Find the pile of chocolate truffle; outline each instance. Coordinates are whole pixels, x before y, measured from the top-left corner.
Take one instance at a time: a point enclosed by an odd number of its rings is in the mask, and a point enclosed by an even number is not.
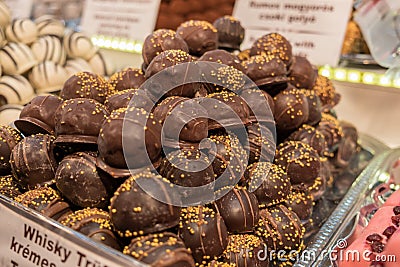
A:
[[[256,40],[250,49],[240,51],[244,31],[239,21],[226,15],[211,24],[205,21],[188,21],[181,24],[176,31],[163,29],[155,31],[146,38],[143,48],[143,64],[141,68],[130,67],[114,73],[108,80],[92,72],[78,72],[67,78],[59,95],[36,96],[23,109],[14,127],[0,126],[0,153],[1,193],[78,231],[105,245],[121,250],[125,254],[152,266],[289,266],[329,214],[327,198],[335,196],[335,177],[347,168],[359,149],[357,131],[351,124],[339,121],[332,110],[340,98],[329,79],[319,75],[307,59],[293,54],[291,44],[279,33],[269,33]],[[178,186],[188,189],[202,187],[206,189],[202,195],[188,190],[175,195],[172,190]],[[194,72],[203,76],[217,79],[220,83],[189,80]],[[238,132],[241,127],[247,134],[246,141]],[[187,80],[175,80],[183,71]],[[152,194],[142,187],[151,184]],[[192,205],[178,204],[192,201]]]
[[[39,17],[33,21],[27,18],[11,20],[11,12],[4,2],[0,1],[1,18],[0,23],[0,104],[1,108],[0,121],[7,124],[9,115],[12,119],[13,112],[6,114],[8,109],[19,110],[37,95],[58,92],[70,75],[80,71],[90,71],[102,75],[111,75],[114,71],[112,64],[92,43],[89,37],[82,33],[66,29],[64,22],[47,15]]]

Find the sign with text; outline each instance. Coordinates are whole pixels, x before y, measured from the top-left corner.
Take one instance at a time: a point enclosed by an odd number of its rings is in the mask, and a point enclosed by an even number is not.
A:
[[[143,42],[146,36],[151,33],[154,29],[160,3],[160,0],[86,0],[84,7],[81,26],[83,31],[89,35],[101,35],[109,37],[117,37],[136,41]]]
[[[279,32],[291,42],[295,54],[306,56],[313,64],[318,65],[328,64],[334,66],[338,63],[347,24],[352,8],[353,0],[236,0],[233,16],[239,19],[246,30],[246,34],[245,39],[242,45],[242,49],[250,48],[253,42],[258,38],[268,33],[275,32]]]
[[[31,15],[33,4],[33,0],[5,0],[6,5],[9,7],[12,13],[12,17],[15,18],[29,18]]]

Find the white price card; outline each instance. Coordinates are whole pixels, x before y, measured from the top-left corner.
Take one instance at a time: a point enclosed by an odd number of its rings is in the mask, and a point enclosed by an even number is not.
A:
[[[4,0],[4,1],[10,9],[12,13],[12,18],[30,18],[33,6],[33,0]]]
[[[82,29],[86,34],[93,35],[100,35],[110,37],[116,37],[134,41],[143,42],[146,36],[151,33],[154,29],[160,3],[160,0],[86,0],[85,3],[83,12],[81,25]]]
[[[94,242],[87,237],[79,234],[62,226],[54,221],[48,219],[41,215],[24,210],[10,200],[0,195],[0,212],[1,216],[0,225],[0,266],[5,267],[30,267],[34,266],[47,267],[118,267],[122,266],[143,267],[147,266],[117,251]]]
[[[344,38],[346,28],[352,9],[353,0],[236,0],[233,16],[239,19],[246,30],[245,40],[242,45],[242,49],[250,48],[253,42],[258,38],[268,33],[275,32],[280,33],[290,41],[293,47],[294,54],[306,56],[312,64],[319,65],[330,64],[328,65],[336,66],[340,58],[341,49]]]

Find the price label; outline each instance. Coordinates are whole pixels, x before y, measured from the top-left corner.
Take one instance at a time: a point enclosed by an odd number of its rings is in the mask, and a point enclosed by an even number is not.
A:
[[[246,30],[246,35],[242,48],[249,48],[257,38],[271,32],[278,32],[285,36],[292,44],[294,53],[298,55],[306,56],[313,64],[320,65],[328,64],[333,66],[337,65],[340,57],[341,49],[349,17],[351,13],[353,0],[259,0],[237,0],[234,9],[233,16],[239,19]]]
[[[100,35],[110,37],[116,37],[136,41],[143,42],[146,36],[151,33],[154,29],[160,3],[160,0],[86,0],[83,12],[81,26],[83,31],[90,35]]]
[[[12,13],[12,17],[15,18],[29,18],[31,15],[33,4],[33,0],[4,0],[4,1],[10,9]]]

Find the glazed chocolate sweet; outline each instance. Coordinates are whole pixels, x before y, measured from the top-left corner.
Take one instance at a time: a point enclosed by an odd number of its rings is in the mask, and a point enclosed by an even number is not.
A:
[[[195,56],[201,56],[206,52],[212,50],[217,49],[218,45],[218,36],[217,29],[213,25],[206,21],[198,20],[191,20],[184,22],[178,27],[176,31],[179,36],[183,38],[188,45],[189,49],[189,53]]]
[[[185,52],[189,53],[189,48],[187,44],[184,39],[175,32],[175,31],[167,29],[158,29],[146,37],[146,38],[143,44],[142,55],[144,64],[149,65],[154,58],[159,54],[164,51],[169,50],[181,50]]]
[[[109,214],[105,211],[95,208],[86,208],[84,209],[75,211],[75,212],[69,215],[61,221],[61,225],[62,224],[91,238],[92,239],[97,242],[115,249],[120,250],[120,246],[118,241],[112,230],[113,230],[110,222],[110,218]]]
[[[155,120],[159,121],[163,126],[163,131],[165,138],[172,139],[172,141],[182,140],[190,142],[199,142],[205,138],[207,138],[208,132],[208,114],[206,109],[196,101],[184,97],[172,96],[165,99],[154,108],[153,112]]]
[[[204,61],[202,62],[196,62],[201,68],[201,79],[206,81],[201,84],[209,94],[225,91],[228,92],[239,93],[246,87],[246,83],[251,82],[246,77],[243,72],[232,66],[225,66],[218,63],[208,63]]]
[[[126,108],[129,106],[138,108],[142,108],[148,111],[152,110],[154,103],[150,98],[146,90],[138,89],[127,89],[122,91],[118,91],[110,95],[108,95],[104,103],[107,110],[111,112],[120,108]]]
[[[226,50],[231,52],[236,50],[240,50],[240,46],[244,39],[245,31],[239,20],[231,16],[227,15],[217,19],[213,22],[213,26],[217,29],[218,35],[218,47]]]
[[[343,137],[343,130],[338,120],[333,116],[329,114],[323,112],[321,120],[315,127],[318,130],[324,135],[325,139],[327,142],[329,150],[329,152],[335,152],[337,149]]]
[[[37,211],[50,218],[60,221],[72,212],[68,203],[64,201],[58,192],[51,188],[46,186],[45,186],[30,190],[16,197],[15,201],[20,203],[25,206]]]
[[[252,123],[256,122],[265,123],[274,123],[273,112],[274,114],[274,102],[272,97],[266,92],[262,90],[256,89],[247,89],[240,92],[240,97],[245,100],[246,104],[248,105],[250,114],[249,119]]]
[[[181,208],[170,204],[161,202],[152,197],[139,186],[138,182],[154,185],[151,190],[158,195],[163,195],[168,199],[172,199],[177,196],[171,195],[167,195],[166,187],[173,186],[168,180],[160,176],[147,171],[142,171],[128,178],[117,190],[111,200],[110,209],[109,207],[111,220],[118,235],[122,237],[134,237],[140,235],[162,231],[178,225],[179,221]]]
[[[206,263],[222,255],[228,244],[228,232],[224,220],[220,215],[209,208],[200,206],[183,208],[179,225],[179,235],[182,239],[187,247],[191,250],[195,261],[200,264],[208,264]]]
[[[318,130],[312,126],[311,126],[307,124],[303,124],[303,125],[290,135],[287,140],[292,141],[300,141],[309,145],[316,150],[321,157],[325,157],[330,155],[328,150],[328,145],[326,141],[325,136]]]
[[[250,56],[261,55],[272,55],[276,56],[282,60],[288,68],[291,64],[293,55],[292,54],[292,47],[289,41],[285,37],[278,33],[271,33],[264,35],[257,39],[253,44],[250,50]]]
[[[10,156],[13,149],[23,138],[21,134],[18,130],[6,125],[0,125],[0,175],[7,175],[11,173]]]
[[[20,114],[19,119],[14,122],[15,126],[26,136],[39,133],[48,134],[54,134],[55,130],[55,124],[54,120],[55,116],[55,112],[59,106],[63,101],[62,99],[56,96],[52,95],[48,95],[44,96],[37,96],[30,101],[23,109]]]
[[[310,146],[305,143],[298,141],[286,141],[278,145],[275,159],[275,163],[281,167],[285,170],[290,178],[292,184],[299,184],[303,183],[307,185],[311,185],[314,184],[315,179],[320,176],[320,172],[321,166],[320,158],[316,150]]]
[[[330,111],[333,107],[337,105],[340,99],[340,95],[336,92],[335,88],[332,82],[329,78],[326,77],[321,75],[317,75],[317,77],[312,89],[319,97],[321,101],[322,105],[322,111],[326,113]]]
[[[187,52],[180,50],[167,50],[158,54],[151,62],[146,69],[145,74],[145,78],[148,79],[152,76],[158,73],[167,68],[172,67],[179,64],[184,63],[192,62],[193,60],[191,56]]]
[[[38,134],[26,137],[17,144],[13,149],[11,154],[10,161],[12,172],[18,184],[24,189],[30,189],[47,184],[53,184],[55,181],[54,177],[57,167],[57,163],[53,153],[54,143],[54,137],[49,135]]]
[[[211,50],[204,53],[198,60],[199,61],[213,62],[233,67],[238,70],[244,73],[244,69],[239,58],[235,55],[224,50],[220,49],[214,49],[216,50]]]
[[[282,168],[277,165],[266,162],[257,162],[248,166],[245,173],[245,178],[247,182],[249,191],[254,193],[257,198],[258,202],[264,206],[270,206],[278,204],[283,202],[288,199],[291,192],[291,184],[290,179],[287,174]]]
[[[55,175],[56,185],[65,198],[75,205],[82,208],[91,207],[106,208],[110,197],[113,191],[113,188],[110,177],[106,176],[104,172],[98,173],[96,165],[96,153],[77,152],[63,158],[59,164]]]
[[[298,88],[312,89],[315,83],[317,75],[317,72],[313,67],[306,57],[300,56],[294,56],[293,61],[289,70],[289,82],[293,85]]]
[[[292,191],[288,198],[283,204],[291,211],[295,212],[299,219],[303,221],[307,220],[311,217],[313,209],[313,204],[314,200],[313,197],[308,190],[304,185],[297,185],[292,187]]]
[[[164,232],[160,233],[152,234],[135,238],[131,240],[130,244],[124,247],[123,253],[151,266],[168,267],[194,267],[195,263],[190,251],[185,246],[182,240],[174,234],[169,232]]]
[[[145,80],[144,72],[140,69],[138,68],[128,67],[111,75],[108,81],[110,88],[111,92],[124,91],[122,90],[131,89],[136,89],[140,87],[140,86]]]
[[[260,123],[253,123],[247,126],[246,125],[247,135],[247,139],[248,143],[243,144],[244,149],[249,152],[249,164],[260,161],[271,162],[274,157],[276,145],[275,144],[275,133],[271,131],[271,128],[264,125]]]
[[[259,211],[257,198],[254,194],[243,188],[234,188],[225,195],[219,199],[215,201],[215,207],[217,211],[222,217],[229,232],[232,233],[241,233],[252,232],[254,227],[258,223],[259,217]]]
[[[314,125],[318,124],[322,117],[322,107],[321,102],[318,96],[315,92],[316,91],[305,89],[298,89],[300,92],[306,96],[308,104],[308,108],[309,112],[308,118],[305,122],[305,123],[313,126]]]
[[[4,176],[0,176],[0,194],[10,198],[14,198],[21,194],[22,193],[19,187],[19,186],[14,179],[13,175],[6,175]]]
[[[342,129],[343,137],[340,142],[336,151],[334,157],[331,161],[336,167],[341,168],[345,168],[349,166],[351,160],[358,150],[359,149],[358,142],[358,132],[356,128],[352,123],[345,121],[339,121],[339,124]]]
[[[229,241],[228,245],[223,255],[223,260],[228,263],[232,264],[236,267],[246,267],[250,266],[265,267],[269,267],[269,257],[264,258],[259,256],[265,256],[265,252],[261,252],[265,250],[265,244],[261,238],[255,235],[251,234],[238,234],[234,235],[229,235]]]
[[[111,93],[110,85],[103,77],[94,73],[85,71],[80,72],[76,73],[66,80],[60,93],[60,97],[65,100],[79,98],[88,98],[93,99],[103,104],[107,95]]]

